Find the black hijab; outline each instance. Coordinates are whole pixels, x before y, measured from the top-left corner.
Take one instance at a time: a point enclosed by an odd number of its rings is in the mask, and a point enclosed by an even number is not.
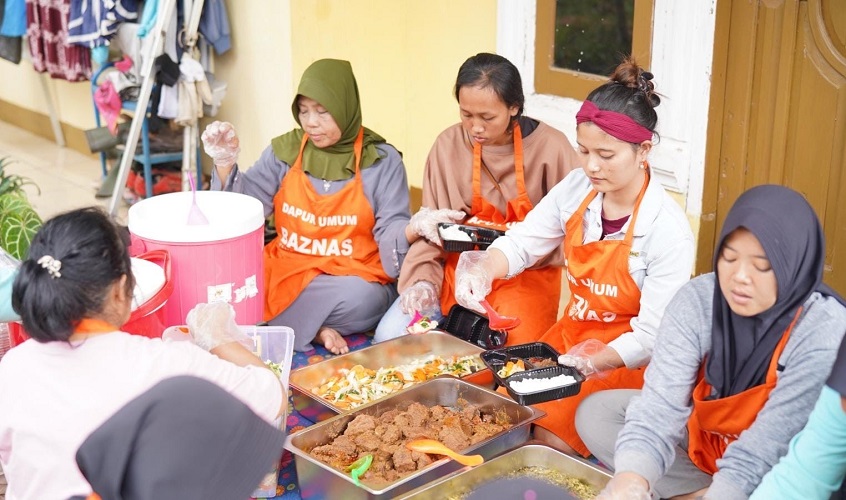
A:
[[[93,432],[82,444],[76,455],[77,464],[95,492],[104,500],[147,500],[171,498],[206,500],[211,499],[230,500],[248,497],[281,456],[285,434],[261,419],[239,400],[211,382],[194,377],[181,376],[164,380],[125,406]]]
[[[751,188],[740,196],[729,211],[720,234],[714,258],[714,270],[717,275],[717,263],[726,238],[735,230],[742,227],[751,232],[761,244],[775,273],[777,284],[776,302],[771,308],[755,316],[743,317],[732,312],[720,288],[718,276],[714,288],[712,337],[712,347],[707,357],[705,379],[715,389],[717,398],[727,397],[764,383],[767,369],[776,346],[798,310],[814,291],[837,298],[846,305],[842,298],[822,282],[825,253],[825,243],[822,227],[813,209],[800,194],[786,187],[775,185],[762,185]]]

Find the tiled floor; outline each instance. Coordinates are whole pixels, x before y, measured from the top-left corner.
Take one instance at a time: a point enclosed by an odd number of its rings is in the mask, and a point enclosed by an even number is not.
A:
[[[0,120],[0,158],[7,157],[13,161],[7,171],[28,177],[40,188],[40,193],[29,185],[26,189],[31,203],[39,215],[45,220],[57,214],[71,209],[94,205],[101,205],[108,210],[111,198],[94,198],[101,181],[101,170],[99,156],[82,154],[70,149],[57,146],[55,142],[41,138]],[[121,200],[115,217],[120,223],[125,223],[128,206]]]

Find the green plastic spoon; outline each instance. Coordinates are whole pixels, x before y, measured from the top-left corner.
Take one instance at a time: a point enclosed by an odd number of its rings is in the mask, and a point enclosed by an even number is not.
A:
[[[361,484],[359,478],[368,470],[372,463],[373,458],[373,454],[365,454],[347,467],[354,482],[357,486]]]

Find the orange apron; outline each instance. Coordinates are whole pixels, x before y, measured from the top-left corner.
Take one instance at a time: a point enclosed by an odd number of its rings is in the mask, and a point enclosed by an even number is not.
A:
[[[790,333],[802,310],[800,306],[793,320],[784,333],[773,354],[764,383],[728,397],[711,400],[706,399],[711,395],[712,388],[704,378],[704,363],[692,395],[693,409],[688,422],[689,440],[688,453],[693,463],[701,470],[712,475],[717,471],[716,461],[723,456],[726,449],[742,432],[750,427],[767,401],[770,393],[776,385],[778,360],[788,340]]]
[[[590,339],[596,339],[606,344],[632,329],[629,321],[639,314],[641,292],[629,271],[628,261],[632,246],[635,225],[639,208],[649,182],[648,173],[635,204],[624,240],[603,240],[584,244],[583,219],[588,206],[598,193],[592,189],[578,209],[567,222],[564,246],[570,295],[566,313],[540,340],[549,344],[560,353],[564,353],[577,344]],[[612,371],[602,378],[584,382],[578,395],[535,405],[547,413],[537,424],[551,431],[585,457],[589,452],[577,433],[574,424],[576,409],[583,399],[597,391],[611,389],[642,388],[644,368],[632,370],[622,367]]]
[[[361,178],[360,164],[363,139],[363,127],[354,143],[355,165],[355,178],[338,192],[330,195],[321,195],[316,192],[302,168],[302,152],[308,140],[308,134],[304,134],[297,159],[283,179],[273,200],[277,235],[264,249],[264,269],[266,289],[264,320],[270,320],[286,309],[317,275],[357,276],[369,282],[387,283],[391,281],[383,269],[377,244],[372,233],[375,221],[372,208],[364,193]]]
[[[495,281],[487,299],[496,310],[503,315],[520,317],[522,323],[518,328],[509,331],[506,346],[533,342],[557,320],[561,286],[561,267],[548,267],[539,269],[530,269],[511,279]],[[533,206],[525,187],[521,128],[514,122],[513,136],[517,192],[517,197],[508,201],[505,215],[501,214],[494,205],[488,202],[481,194],[481,144],[474,143],[473,170],[473,191],[471,215],[464,224],[506,231],[510,225],[523,220]],[[444,268],[444,279],[441,296],[442,313],[446,315],[455,303],[455,271],[460,253],[448,253]]]

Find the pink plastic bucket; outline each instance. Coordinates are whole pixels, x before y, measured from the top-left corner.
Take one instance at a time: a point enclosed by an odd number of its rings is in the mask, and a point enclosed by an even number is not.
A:
[[[132,255],[157,249],[164,249],[170,253],[174,284],[173,292],[164,307],[165,327],[186,324],[186,315],[197,303],[224,301],[233,304],[238,324],[256,324],[262,320],[264,296],[263,270],[264,212],[262,203],[248,195],[217,191],[198,191],[197,203],[209,221],[209,225],[187,225],[188,215],[191,204],[192,192],[168,193],[148,198],[130,207],[128,214],[128,225],[132,242],[130,250]]]

